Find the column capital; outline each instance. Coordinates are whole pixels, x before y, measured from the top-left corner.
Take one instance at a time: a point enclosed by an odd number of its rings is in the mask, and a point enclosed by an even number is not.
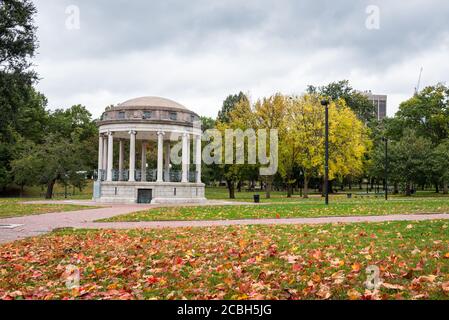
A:
[[[109,136],[113,136],[114,134],[114,132],[113,132],[109,130],[108,130],[106,135]]]
[[[135,135],[138,133],[134,130],[130,130],[128,133],[131,135]]]
[[[157,134],[158,136],[162,136],[160,135],[164,136],[165,134],[165,132],[163,131],[158,131]]]

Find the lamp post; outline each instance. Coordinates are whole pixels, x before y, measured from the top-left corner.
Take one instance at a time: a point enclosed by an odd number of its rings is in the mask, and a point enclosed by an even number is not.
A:
[[[328,188],[329,168],[329,112],[328,107],[330,103],[328,99],[324,99],[321,101],[321,105],[325,107],[325,164],[324,169],[325,167],[324,187],[325,201],[325,205],[329,205],[329,192]]]
[[[388,138],[384,137],[382,137],[382,140],[385,144],[385,174],[384,172],[385,178],[385,200],[388,200]]]

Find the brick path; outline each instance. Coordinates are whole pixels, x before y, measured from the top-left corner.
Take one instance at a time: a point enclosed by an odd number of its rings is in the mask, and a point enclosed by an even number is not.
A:
[[[333,217],[307,218],[271,219],[224,220],[208,221],[165,221],[143,222],[127,222],[97,223],[93,221],[158,207],[163,205],[116,205],[112,206],[105,206],[94,209],[37,215],[4,219],[0,219],[0,224],[19,224],[23,226],[12,229],[0,229],[0,243],[4,243],[32,236],[44,234],[52,231],[53,229],[67,227],[91,229],[132,229],[155,228],[200,227],[219,226],[242,225],[262,225],[311,224],[340,223],[374,222],[397,221],[415,221],[439,219],[449,219],[449,214],[421,214],[399,215],[371,216]],[[236,202],[214,201],[209,201],[203,205],[238,205],[243,204]],[[93,202],[83,201],[64,201],[67,203],[93,205]],[[191,207],[195,204],[189,204]]]

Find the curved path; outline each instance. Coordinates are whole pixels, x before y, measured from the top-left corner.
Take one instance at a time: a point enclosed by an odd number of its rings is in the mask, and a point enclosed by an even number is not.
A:
[[[449,219],[449,214],[407,214],[376,216],[357,216],[335,217],[301,218],[275,219],[218,220],[208,221],[163,221],[141,222],[118,222],[106,223],[94,222],[95,220],[104,219],[116,216],[163,206],[178,206],[180,205],[135,205],[104,205],[94,209],[67,212],[53,213],[12,218],[0,219],[0,225],[14,224],[20,226],[10,229],[4,229],[0,228],[0,243],[4,243],[42,234],[48,233],[55,229],[60,228],[70,227],[78,229],[135,229],[158,228],[197,227],[225,226],[236,225],[272,225],[305,224],[346,223],[369,222],[404,221],[416,221],[440,219]],[[209,201],[202,205],[240,205],[243,203],[220,201]],[[63,203],[93,205],[93,202],[83,201],[58,201],[58,203]],[[192,206],[198,206],[198,204],[185,204]],[[37,202],[40,203],[53,203],[51,202]]]

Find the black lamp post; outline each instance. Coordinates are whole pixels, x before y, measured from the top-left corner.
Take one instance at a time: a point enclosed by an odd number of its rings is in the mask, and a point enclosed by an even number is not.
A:
[[[383,136],[382,140],[385,144],[385,174],[384,172],[385,178],[385,200],[388,200],[388,138],[384,137]]]
[[[329,168],[329,112],[328,107],[330,103],[328,99],[324,99],[321,101],[321,105],[325,107],[325,165],[324,167],[325,171],[324,184],[325,204],[328,205],[329,203],[329,192],[328,188]]]

